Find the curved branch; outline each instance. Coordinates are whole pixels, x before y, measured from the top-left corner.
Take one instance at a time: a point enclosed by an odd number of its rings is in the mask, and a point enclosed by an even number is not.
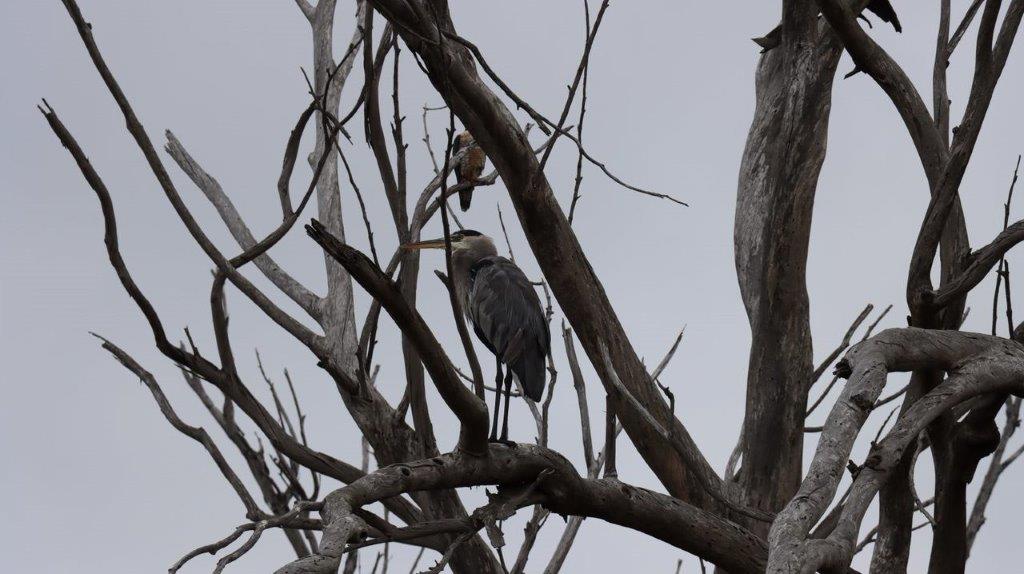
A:
[[[327,495],[322,513],[324,521],[324,538],[318,555],[296,561],[278,570],[278,574],[334,572],[349,541],[357,540],[367,527],[353,511],[382,498],[411,491],[498,484],[501,489],[519,488],[532,484],[540,503],[551,512],[565,515],[594,517],[637,530],[716,563],[730,572],[756,574],[764,571],[765,548],[763,541],[741,527],[672,497],[632,486],[613,479],[584,479],[560,454],[539,446],[522,444],[515,448],[491,444],[488,456],[474,457],[459,453],[449,453],[433,459],[385,467],[350,485]],[[522,505],[532,504],[536,500],[524,499]]]
[[[961,275],[948,283],[935,292],[934,304],[940,308],[951,301],[968,293],[984,279],[995,264],[999,262],[1006,253],[1024,239],[1024,219],[1010,226],[998,235],[992,242],[971,254],[971,262]]]
[[[903,119],[926,170],[933,172],[943,166],[948,155],[947,149],[923,99],[912,82],[895,60],[865,32],[857,22],[857,16],[847,3],[840,0],[816,0],[822,13],[838,36],[858,67],[868,73],[887,94]]]
[[[974,395],[1024,386],[1024,348],[1013,342],[991,336],[942,330],[906,329],[888,329],[873,338],[852,348],[837,369],[850,377],[847,385],[827,420],[813,460],[797,494],[779,515],[768,536],[771,546],[768,573],[812,573],[823,567],[842,568],[847,566],[857,543],[856,537],[863,514],[906,446],[938,415]],[[810,530],[821,517],[835,495],[857,436],[884,386],[889,372],[918,370],[936,369],[952,373],[947,381],[915,403],[898,421],[886,438],[875,446],[857,477],[834,530],[825,540],[808,540]]]

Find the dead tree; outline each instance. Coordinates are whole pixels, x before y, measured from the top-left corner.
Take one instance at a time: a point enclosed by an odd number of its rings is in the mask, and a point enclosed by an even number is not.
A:
[[[711,465],[674,411],[675,396],[658,379],[680,340],[653,372],[640,360],[572,229],[584,165],[591,165],[626,190],[686,205],[674,198],[626,183],[583,144],[589,57],[610,3],[583,4],[587,36],[564,105],[556,117],[533,108],[492,68],[466,32],[456,31],[445,0],[358,0],[348,8],[353,30],[348,45],[335,49],[336,0],[295,0],[312,29],[314,50],[309,102],[287,141],[278,189],[282,223],[263,238],[254,234],[217,181],[170,131],[164,151],[212,203],[242,251],[235,256],[219,250],[192,215],[74,0],[62,2],[156,180],[190,234],[215,265],[210,297],[216,354],[203,354],[191,338],[175,343],[122,256],[112,195],[65,124],[45,101],[39,109],[100,200],[109,260],[128,294],[150,325],[158,350],[173,362],[245,461],[253,480],[240,478],[206,431],[180,420],[153,376],[116,343],[103,339],[101,345],[144,382],[172,426],[203,445],[240,498],[248,521],[221,540],[195,549],[171,567],[172,573],[201,553],[221,554],[218,572],[253,547],[267,529],[283,529],[297,557],[279,573],[354,572],[356,551],[374,544],[409,544],[439,553],[429,572],[508,572],[501,522],[526,506],[534,509],[511,572],[523,572],[540,530],[551,512],[571,517],[544,572],[558,572],[585,517],[596,517],[646,534],[734,573],[848,572],[854,555],[873,543],[872,572],[905,572],[914,529],[931,527],[934,536],[929,573],[961,572],[1002,472],[1022,454],[1009,442],[1017,427],[1024,384],[1023,327],[1013,325],[1007,252],[1024,238],[1024,222],[1009,223],[1011,184],[1002,232],[984,247],[970,249],[958,192],[1024,13],[1024,0],[974,0],[955,28],[950,0],[941,0],[930,107],[897,63],[857,20],[866,7],[898,24],[890,6],[863,0],[783,0],[781,24],[757,43],[765,48],[756,71],[757,107],[741,162],[735,221],[735,262],[751,331],[745,419],[735,451],[721,474]],[[549,408],[559,361],[549,357],[550,386],[541,404],[529,403],[537,425],[537,444],[489,444],[485,379],[453,296],[461,344],[441,343],[416,309],[419,255],[402,249],[380,260],[365,206],[362,215],[371,255],[348,246],[341,216],[340,189],[348,185],[364,204],[340,140],[353,132],[369,144],[399,243],[413,242],[439,211],[448,230],[447,198],[468,186],[504,186],[543,275],[548,319],[562,313],[565,365],[580,401],[584,468],[547,446]],[[908,327],[873,332],[889,309],[879,313],[854,346],[850,342],[874,311],[870,305],[856,318],[837,349],[815,367],[805,274],[814,196],[825,155],[833,84],[843,51],[886,93],[901,116],[919,155],[930,196],[907,273]],[[310,448],[298,393],[289,377],[287,393],[264,374],[274,404],[263,405],[237,370],[225,304],[230,286],[304,346],[332,383],[363,436],[363,463],[355,465]],[[451,121],[441,165],[431,147],[424,106],[424,141],[435,167],[426,184],[410,187],[397,62],[402,52],[410,53],[444,102]],[[300,220],[324,258],[328,292],[318,295],[288,274],[269,252]],[[401,401],[391,405],[377,390],[374,350],[381,313],[386,312],[401,331],[406,389]],[[973,82],[963,118],[953,128],[945,77],[950,58],[970,28],[977,27]],[[961,333],[966,296],[995,268],[998,273],[992,334]],[[452,152],[456,118],[472,134],[496,170],[449,188],[449,173],[466,151]],[[664,493],[640,489],[617,477],[616,438],[621,430],[662,484]],[[577,173],[567,215],[543,169],[559,142],[577,153]],[[608,405],[603,449],[594,446],[584,377],[575,341],[595,370]],[[428,380],[461,428],[456,446],[437,445],[425,397]],[[313,123],[312,177],[297,204],[290,189],[304,131]],[[895,400],[903,401],[877,431],[869,452],[854,463],[854,445],[872,412]],[[915,482],[915,462],[927,450],[936,468],[932,497],[922,500]],[[497,488],[486,505],[469,511],[457,489],[478,486]],[[239,270],[251,262],[281,293],[264,293]],[[373,299],[368,314],[357,322],[353,281]],[[888,372],[912,372],[908,386],[884,394]],[[814,384],[834,364],[835,378],[813,401],[807,400]],[[878,497],[880,522],[863,536],[865,512]],[[817,439],[816,453],[803,473],[802,447],[805,434]],[[1002,288],[1008,331],[1000,337],[995,326]],[[278,306],[281,296],[291,300],[308,316],[300,320]],[[981,491],[968,513],[967,484],[980,475]],[[830,410],[819,428],[805,421],[823,403]],[[359,90],[352,109],[339,110],[343,90]],[[242,430],[252,425],[270,446],[253,445]],[[364,85],[351,89],[348,75],[361,65]],[[323,476],[345,484],[330,493],[320,488]],[[853,484],[837,499],[840,482],[849,468]],[[937,258],[941,269],[938,286],[929,274]],[[390,88],[390,119],[380,92]],[[469,374],[455,366],[464,352]],[[313,221],[305,208],[316,199]],[[388,550],[377,558],[387,570]]]

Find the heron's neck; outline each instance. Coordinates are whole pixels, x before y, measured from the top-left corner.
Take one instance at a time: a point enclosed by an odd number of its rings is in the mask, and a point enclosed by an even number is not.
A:
[[[468,304],[470,271],[477,262],[484,258],[497,255],[497,251],[493,243],[489,239],[475,242],[472,246],[465,249],[455,250],[452,255],[453,273],[453,282],[463,310],[468,314]]]

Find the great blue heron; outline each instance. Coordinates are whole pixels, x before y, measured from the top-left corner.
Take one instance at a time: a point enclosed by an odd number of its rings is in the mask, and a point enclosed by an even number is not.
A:
[[[538,402],[542,398],[545,382],[545,361],[550,348],[550,336],[547,322],[539,299],[533,286],[524,273],[511,261],[498,255],[492,238],[473,230],[462,230],[450,234],[453,278],[451,284],[465,314],[469,319],[477,336],[495,356],[497,372],[491,441],[508,442],[508,418],[513,376],[518,380],[526,397]],[[445,249],[444,238],[404,245],[408,249]],[[504,420],[500,440],[497,436],[498,414],[501,404],[502,384],[505,392]],[[503,379],[502,372],[503,363],[507,368]]]
[[[453,150],[454,154],[465,148],[466,152],[454,169],[458,183],[468,182],[464,188],[459,190],[460,209],[467,212],[470,206],[475,183],[482,174],[486,159],[486,155],[480,146],[476,143],[474,138],[467,130],[457,136]]]

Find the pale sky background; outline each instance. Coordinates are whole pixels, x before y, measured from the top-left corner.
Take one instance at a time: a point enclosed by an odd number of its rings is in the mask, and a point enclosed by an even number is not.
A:
[[[6,494],[0,530],[1,570],[94,573],[163,571],[186,551],[224,536],[244,520],[242,506],[200,446],[170,428],[146,390],[87,334],[93,330],[120,344],[155,374],[185,422],[203,425],[231,449],[170,363],[156,353],[148,327],[107,264],[97,200],[34,106],[46,96],[81,143],[113,193],[127,263],[175,338],[189,325],[201,348],[214,357],[208,307],[210,263],[188,236],[139,154],[59,2],[3,2],[0,163],[0,358],[4,398],[0,407],[0,490]],[[715,2],[632,0],[612,3],[592,56],[586,137],[589,150],[632,183],[678,196],[691,204],[688,209],[628,192],[588,167],[575,229],[639,353],[656,362],[684,324],[687,338],[664,378],[678,397],[677,412],[720,472],[735,441],[742,415],[749,331],[736,284],[732,250],[732,225],[738,164],[753,110],[753,75],[759,49],[748,39],[769,31],[778,21],[780,2]],[[275,188],[285,138],[308,99],[298,67],[312,64],[309,27],[291,0],[81,1],[101,49],[156,143],[168,127],[221,183],[259,236],[275,226],[280,214]],[[883,92],[865,76],[836,84],[828,153],[817,196],[809,269],[811,316],[818,359],[828,353],[866,302],[896,305],[882,326],[904,326],[906,267],[927,199],[925,179],[905,129]],[[581,50],[582,12],[580,1],[453,1],[455,23],[517,92],[549,116],[557,116]],[[308,353],[229,289],[235,352],[253,390],[265,396],[252,353],[257,346],[272,374],[291,369],[306,407],[313,446],[358,463],[358,437],[334,390]],[[985,244],[998,230],[1013,162],[1024,149],[1024,123],[1014,102],[1024,101],[1024,67],[1019,47],[1007,66],[961,191],[973,245]],[[680,557],[686,572],[699,571],[693,558],[654,539],[589,519],[566,565],[564,572],[673,572]],[[1018,563],[1022,468],[1005,473],[967,569],[972,573],[1003,571]],[[892,54],[928,95],[937,16],[935,3],[899,1],[905,33],[877,24],[872,33]],[[404,51],[402,85],[413,197],[432,174],[421,141],[420,106],[441,102]],[[552,445],[579,463],[578,413],[560,343],[555,346],[562,372],[553,405]],[[396,247],[388,212],[368,150],[358,137],[351,154],[383,254]],[[323,291],[321,251],[298,230],[273,250],[276,259],[313,288]],[[442,264],[437,254],[424,257],[420,308],[443,341],[456,341],[445,294],[430,272]],[[270,572],[291,558],[283,535],[272,531],[229,572]],[[226,252],[237,251],[212,208],[168,159],[168,165],[189,205]],[[393,325],[384,321],[378,358],[383,364],[379,385],[390,398],[402,392],[402,370]],[[479,190],[465,224],[499,236],[495,203],[514,213],[502,186]],[[561,142],[547,170],[556,193],[568,207],[576,153]],[[969,82],[973,35],[968,35],[951,65],[953,110],[961,113]],[[631,448],[623,443],[620,477],[635,484],[660,488]],[[987,332],[991,306],[991,282],[976,291],[967,328]],[[532,572],[544,565],[563,526],[557,516],[547,523],[532,559]],[[518,261],[533,277],[541,276],[513,215],[509,232]],[[455,427],[432,397],[440,447],[453,445]],[[336,45],[343,46],[353,27],[351,7],[344,1],[338,11]],[[918,531],[910,571],[924,571],[929,540],[928,529]],[[525,406],[515,403],[513,436],[522,441],[533,437]],[[366,246],[358,210],[346,210],[349,241]],[[602,420],[603,398],[591,374],[591,417]],[[392,568],[408,572],[412,552],[397,548]],[[513,555],[521,538],[521,520],[506,524]],[[926,455],[919,465],[923,497],[932,492]],[[446,115],[437,113],[430,126],[435,142],[442,141]],[[344,92],[346,110],[362,80],[357,71]],[[203,556],[184,571],[208,572],[214,561]],[[301,163],[293,187],[303,188],[310,171]],[[354,207],[352,191],[344,185],[343,202]],[[871,552],[864,551],[854,564],[864,568]],[[953,11],[959,17],[968,2],[957,0]],[[359,321],[368,301],[359,291]],[[466,498],[472,506],[480,500],[479,488]]]

